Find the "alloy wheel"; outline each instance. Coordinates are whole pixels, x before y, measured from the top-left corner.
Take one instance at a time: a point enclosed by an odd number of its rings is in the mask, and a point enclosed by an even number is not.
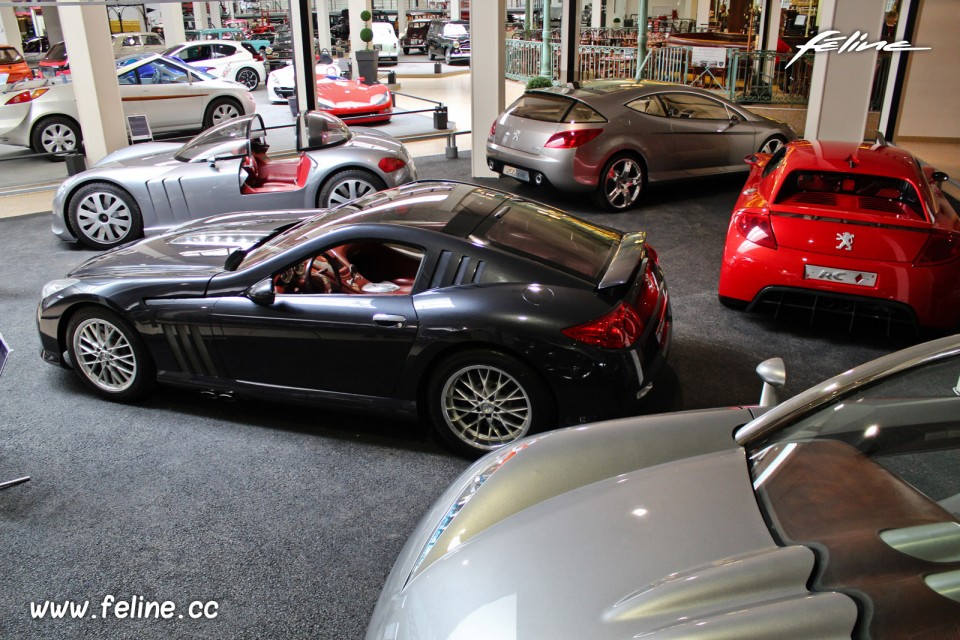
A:
[[[236,106],[231,103],[223,103],[216,106],[212,112],[212,121],[214,125],[234,118],[239,117],[240,113]]]
[[[118,242],[127,237],[134,223],[132,212],[126,202],[120,197],[115,194],[104,191],[96,191],[85,196],[79,203],[76,214],[79,231],[89,238],[103,245],[111,245]]]
[[[481,449],[493,449],[523,437],[529,432],[532,422],[532,403],[526,391],[515,378],[503,370],[489,365],[473,365],[462,368],[450,375],[443,387],[441,395],[443,417],[451,432],[470,446]]]
[[[67,125],[60,123],[55,123],[49,125],[43,129],[40,136],[41,144],[45,153],[63,153],[76,150],[78,145],[77,135],[73,129]]]
[[[784,144],[783,140],[779,138],[774,137],[767,140],[761,148],[759,152],[767,154],[772,154],[779,150]]]
[[[639,197],[643,183],[643,174],[640,165],[634,160],[630,158],[622,158],[612,163],[601,178],[601,188],[605,201],[614,209],[626,209],[633,205]]]
[[[236,79],[239,83],[243,84],[247,89],[253,91],[259,86],[259,76],[255,70],[247,68],[245,68],[238,72]]]
[[[326,206],[331,207],[348,202],[367,194],[376,191],[376,187],[365,180],[354,178],[344,180],[333,188]]]
[[[136,380],[138,366],[133,347],[124,332],[110,322],[101,318],[90,318],[80,323],[73,335],[73,351],[76,355],[76,364],[89,381],[104,391],[113,393],[127,391]]]

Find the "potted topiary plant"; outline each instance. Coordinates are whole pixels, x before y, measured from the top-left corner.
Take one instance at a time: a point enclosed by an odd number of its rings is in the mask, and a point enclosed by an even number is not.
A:
[[[377,77],[378,61],[379,53],[371,48],[371,43],[374,36],[370,23],[372,16],[371,11],[363,10],[360,15],[361,20],[364,22],[365,26],[360,30],[359,37],[365,44],[365,49],[358,49],[355,53],[358,70],[358,76],[364,84],[370,85],[378,83]]]
[[[553,82],[551,79],[544,76],[534,76],[527,81],[526,85],[526,89],[528,90],[540,88],[544,88],[553,86]]]

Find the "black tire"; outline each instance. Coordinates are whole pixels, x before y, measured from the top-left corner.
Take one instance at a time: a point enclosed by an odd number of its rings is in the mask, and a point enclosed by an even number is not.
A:
[[[248,67],[244,67],[238,71],[235,77],[236,81],[246,86],[249,91],[254,91],[259,87],[260,81],[259,75],[255,69]]]
[[[776,134],[764,141],[758,152],[763,153],[773,154],[788,141],[783,137]]]
[[[31,135],[31,146],[36,153],[55,153],[62,154],[79,151],[82,143],[82,132],[78,123],[66,116],[49,116],[42,119],[34,125]],[[47,160],[55,162],[64,162],[65,156],[45,156]]]
[[[597,189],[594,194],[595,201],[598,206],[609,211],[618,212],[628,210],[635,206],[638,201],[646,183],[646,171],[643,162],[635,156],[627,153],[622,153],[616,155],[607,162],[599,176]]]
[[[128,402],[140,399],[152,390],[156,383],[156,369],[151,357],[138,333],[119,315],[104,307],[87,307],[78,311],[69,321],[65,336],[71,364],[83,383],[96,394],[111,401]]]
[[[230,98],[221,97],[214,100],[208,105],[203,122],[203,128],[206,129],[227,120],[238,117],[243,114],[243,110],[240,104]]]
[[[410,47],[403,47],[403,51],[404,55],[409,55],[410,53]]]
[[[113,184],[105,182],[93,182],[83,186],[71,197],[67,209],[71,228],[82,244],[95,249],[104,250],[140,238],[143,231],[143,223],[140,209],[135,199],[125,190]]]
[[[440,362],[433,371],[429,379],[425,397],[427,411],[436,435],[441,443],[459,454],[473,458],[508,445],[529,434],[556,426],[555,409],[552,393],[540,376],[526,365],[506,354],[493,350],[476,349],[458,353]]]
[[[317,206],[323,208],[335,206],[352,200],[358,197],[385,189],[386,185],[378,176],[364,169],[346,169],[335,173],[325,181],[319,192]]]
[[[432,46],[427,46],[426,48],[426,52],[428,56],[428,60],[433,61],[435,60],[435,54]]]

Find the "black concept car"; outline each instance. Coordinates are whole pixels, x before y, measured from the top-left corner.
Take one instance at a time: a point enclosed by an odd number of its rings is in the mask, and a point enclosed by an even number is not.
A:
[[[648,390],[669,349],[672,319],[666,285],[655,253],[641,233],[623,233],[592,224],[557,209],[491,189],[456,182],[417,182],[373,194],[330,210],[230,214],[188,223],[171,231],[105,252],[45,286],[37,315],[44,360],[72,367],[93,392],[112,400],[133,402],[159,382],[229,395],[314,402],[428,418],[444,442],[465,455],[475,455],[503,446],[534,431],[630,413]]]

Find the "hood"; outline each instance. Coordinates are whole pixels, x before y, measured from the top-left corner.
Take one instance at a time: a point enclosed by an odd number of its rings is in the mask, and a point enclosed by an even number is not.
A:
[[[115,248],[85,262],[70,273],[70,277],[120,276],[125,277],[209,277],[224,271],[225,260],[236,248],[248,248],[283,225],[294,223],[316,211],[233,214],[202,219],[177,228],[163,235],[149,238]]]
[[[654,418],[661,423],[648,430],[642,420],[633,420],[634,442],[629,437],[631,420],[555,432],[565,441],[554,447],[548,434],[532,440],[484,482],[435,543],[442,550],[401,587],[406,575],[391,575],[366,640],[427,638],[682,639],[849,638],[857,618],[857,604],[839,593],[810,593],[806,587],[816,566],[813,552],[802,546],[780,547],[773,541],[756,503],[743,449],[732,445],[731,423],[745,417],[740,411],[679,413],[687,427],[677,424],[677,416]],[[506,495],[501,493],[496,504],[483,495],[507,471],[516,501],[528,492],[539,493],[564,475],[601,478],[563,491],[502,518],[471,536],[470,521],[480,511],[498,510]],[[605,456],[612,460],[607,472],[585,471]],[[421,547],[426,538],[419,527],[414,536]],[[633,455],[634,470],[624,470],[624,463]],[[395,571],[414,550],[406,548]],[[551,457],[554,471],[538,462]],[[640,443],[655,450],[641,454]],[[672,435],[660,428],[671,422]],[[611,431],[597,438],[597,428]]]
[[[184,163],[174,159],[175,153],[184,145],[180,143],[171,143],[153,142],[129,146],[109,154],[100,160],[93,168],[97,169],[104,168],[131,167],[157,167],[160,171],[165,167],[179,166]]]

